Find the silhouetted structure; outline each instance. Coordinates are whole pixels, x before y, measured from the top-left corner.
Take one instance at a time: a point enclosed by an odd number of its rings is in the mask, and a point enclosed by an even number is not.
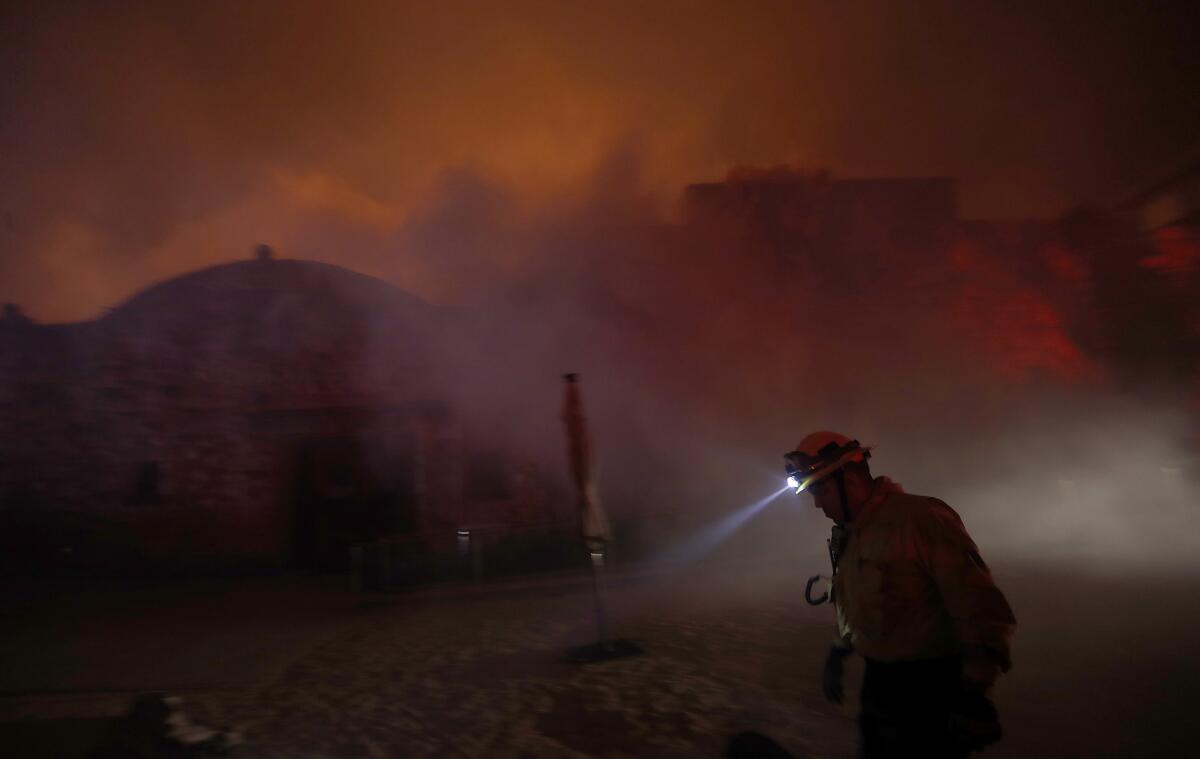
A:
[[[439,310],[377,279],[318,262],[276,259],[261,245],[254,260],[211,267],[153,286],[92,322],[38,325],[9,305],[0,326],[0,508],[6,527],[6,561],[64,561],[68,563],[197,567],[250,564],[339,570],[348,564],[349,546],[383,537],[404,542],[416,551],[455,553],[457,529],[467,520],[478,531],[546,521],[546,486],[536,469],[513,462],[494,442],[482,450],[463,440],[456,414],[438,388],[436,352],[451,330]]]
[[[823,172],[808,174],[786,169],[736,173],[723,182],[690,185],[686,194],[686,216],[690,224],[729,226],[773,248],[783,261],[792,262],[828,251],[860,261],[885,262],[894,258],[893,252],[904,251],[910,258],[947,239],[957,221],[955,180],[947,178],[895,178],[835,179]]]
[[[834,179],[824,172],[803,172],[788,168],[734,171],[725,181],[688,186],[684,212],[689,226],[730,242],[746,255],[768,256],[788,282],[807,281],[849,303],[872,297],[872,287],[906,293],[916,308],[946,312],[995,371],[1015,377],[1044,374],[1074,381],[1097,376],[1101,365],[1125,385],[1200,386],[1200,314],[1194,304],[1200,301],[1200,174],[1194,165],[1115,210],[1083,209],[1053,221],[995,222],[959,218],[954,180],[943,178]]]

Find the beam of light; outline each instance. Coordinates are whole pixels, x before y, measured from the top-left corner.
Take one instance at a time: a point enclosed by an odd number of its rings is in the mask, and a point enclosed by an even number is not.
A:
[[[777,491],[738,510],[685,539],[668,551],[669,559],[672,563],[691,563],[703,558],[740,529],[747,522],[780,496],[789,491],[789,487],[785,485]]]

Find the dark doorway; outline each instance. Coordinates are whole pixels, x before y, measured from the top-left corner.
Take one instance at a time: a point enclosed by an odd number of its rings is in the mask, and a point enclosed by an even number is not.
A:
[[[339,572],[348,569],[351,546],[412,529],[413,502],[411,460],[389,462],[386,467],[372,467],[361,440],[351,437],[308,440],[298,448],[295,485],[295,507],[293,527],[293,563],[299,568],[320,572]]]

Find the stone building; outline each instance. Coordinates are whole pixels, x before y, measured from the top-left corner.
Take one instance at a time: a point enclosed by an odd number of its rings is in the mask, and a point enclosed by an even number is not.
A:
[[[786,168],[736,170],[723,181],[689,185],[683,210],[689,227],[702,231],[698,239],[722,238],[742,255],[753,255],[778,270],[785,281],[805,281],[824,293],[836,293],[849,312],[884,290],[905,295],[914,312],[938,315],[969,338],[970,345],[997,374],[1012,378],[1049,377],[1075,382],[1109,373],[1128,389],[1156,386],[1200,392],[1200,236],[1200,164],[1194,163],[1118,208],[1079,210],[1054,220],[1006,222],[960,218],[954,179],[937,177],[847,179]]]
[[[319,262],[275,259],[262,247],[256,259],[206,268],[151,287],[93,321],[53,325],[35,324],[10,304],[0,322],[0,495],[7,559],[195,567],[242,565],[337,569],[346,566],[350,546],[380,538],[399,539],[432,551],[455,551],[456,528],[464,519],[483,526],[545,520],[546,491],[535,469],[494,456],[482,475],[462,466],[477,453],[462,439],[454,409],[438,391],[438,346],[453,337],[445,313],[379,280]]]
[[[702,227],[722,226],[774,252],[781,264],[796,265],[830,250],[844,256],[885,265],[894,263],[899,254],[910,264],[913,257],[936,246],[958,224],[956,182],[949,178],[882,178],[850,179],[834,178],[823,172],[808,174],[785,168],[735,173],[722,182],[692,184],[686,190],[685,213],[690,225]]]

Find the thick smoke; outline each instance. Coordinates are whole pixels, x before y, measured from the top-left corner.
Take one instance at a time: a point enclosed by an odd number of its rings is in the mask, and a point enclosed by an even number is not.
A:
[[[158,279],[236,257],[265,240],[286,256],[323,260],[380,277],[451,310],[467,334],[443,346],[442,381],[480,437],[527,451],[552,469],[560,460],[559,373],[581,371],[610,508],[662,537],[721,517],[778,489],[780,455],[811,427],[841,428],[878,447],[877,468],[921,492],[944,496],[989,538],[1017,550],[1142,557],[1195,531],[1195,417],[1172,388],[1149,396],[1127,376],[1153,342],[1156,356],[1190,356],[1178,318],[1135,266],[1094,281],[1070,278],[1095,250],[1042,246],[1063,276],[1010,267],[999,249],[955,234],[930,247],[920,267],[843,258],[836,250],[800,260],[733,225],[698,222],[670,205],[684,184],[718,178],[731,166],[789,161],[855,176],[960,176],[964,216],[1054,215],[1081,201],[1112,204],[1179,163],[1200,118],[1194,81],[1195,30],[1171,4],[1130,3],[1102,14],[1084,2],[1028,10],[984,4],[863,4],[660,4],[625,8],[555,4],[465,6],[360,3],[340,14],[319,3],[253,4],[229,13],[211,4],[7,4],[2,21],[5,180],[0,185],[0,299],[16,301],[42,321],[88,318]],[[818,548],[823,525],[795,498],[767,509],[743,531],[783,552],[797,543],[771,519],[793,518]]]
[[[1122,380],[1119,357],[1090,345],[1085,335],[1124,329],[1082,295],[1079,313],[1055,290],[1079,271],[1031,273],[955,230],[906,252],[915,266],[846,260],[835,250],[781,251],[739,227],[679,213],[663,218],[654,201],[639,193],[637,153],[623,150],[598,170],[585,190],[532,210],[523,209],[511,189],[465,171],[446,175],[435,201],[406,223],[390,243],[396,266],[452,295],[454,314],[468,335],[444,347],[444,386],[480,438],[512,446],[554,471],[562,456],[559,373],[581,371],[599,459],[601,494],[630,539],[665,557],[744,507],[777,491],[781,479],[781,454],[814,427],[842,429],[877,447],[876,468],[917,492],[942,497],[958,509],[986,550],[1009,558],[1080,561],[1099,566],[1195,561],[1197,527],[1196,419],[1183,390],[1151,392]],[[784,557],[820,551],[825,528],[805,499],[788,495],[763,508],[732,537],[725,553]],[[802,182],[807,175],[783,170],[782,176]]]
[[[426,202],[431,181],[449,168],[463,167],[513,183],[522,206],[556,198],[631,135],[644,146],[643,184],[668,198],[686,183],[719,177],[731,166],[785,161],[828,168],[840,176],[958,176],[966,216],[989,218],[1056,214],[1075,203],[1117,203],[1184,162],[1200,119],[1194,76],[1197,42],[1187,3],[1056,3],[1053,7],[943,2],[916,8],[904,2],[570,4],[533,2],[491,4],[360,2],[339,11],[317,2],[255,3],[234,8],[214,3],[16,2],[0,10],[1,144],[5,170],[0,186],[0,300],[19,302],[41,322],[88,318],[158,279],[224,260],[264,239],[284,250],[379,274],[372,250]]]

